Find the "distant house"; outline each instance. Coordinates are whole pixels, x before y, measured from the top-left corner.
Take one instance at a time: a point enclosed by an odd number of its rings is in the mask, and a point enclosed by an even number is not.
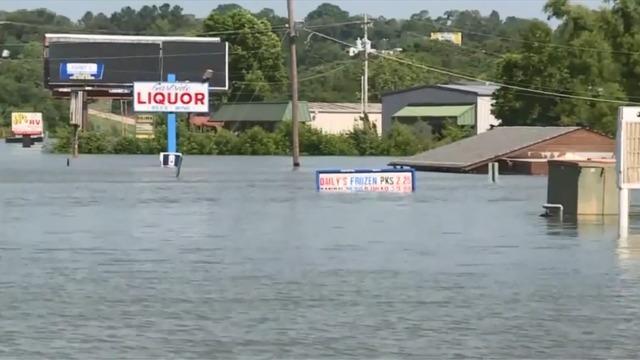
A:
[[[364,123],[359,119],[363,116],[361,103],[328,103],[310,102],[308,106],[310,114],[310,126],[320,130],[328,134],[337,134],[349,132],[355,127],[360,127]],[[374,125],[379,135],[381,135],[381,125],[382,111],[381,104],[369,103],[367,113],[370,123]]]
[[[480,84],[462,85],[445,85],[423,86],[391,92],[382,95],[382,130],[386,133],[395,121],[408,124],[414,124],[420,122],[424,122],[431,126],[437,126],[449,118],[459,125],[472,126],[477,134],[487,131],[493,126],[498,125],[499,121],[491,114],[492,102],[492,95],[498,88],[497,86]]]
[[[221,122],[225,128],[234,131],[240,131],[248,129],[255,126],[259,126],[269,131],[275,130],[278,125],[283,122],[292,120],[291,102],[252,102],[250,103],[229,103],[223,104],[214,112],[212,117],[214,122]],[[308,122],[310,119],[308,103],[304,102],[299,102],[299,118],[301,122]]]
[[[578,127],[497,127],[484,133],[442,146],[408,158],[392,161],[389,165],[398,166],[406,166],[425,171],[485,173],[489,162],[499,162],[500,173],[508,173],[542,175],[548,172],[548,160],[552,159],[573,160],[584,160],[613,159],[615,149],[615,140],[605,135],[586,129]]]

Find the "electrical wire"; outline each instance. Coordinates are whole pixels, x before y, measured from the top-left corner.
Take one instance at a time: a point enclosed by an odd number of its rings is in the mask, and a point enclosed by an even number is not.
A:
[[[569,45],[551,43],[534,41],[511,37],[506,37],[498,35],[478,32],[448,26],[447,28],[451,31],[456,31],[464,33],[487,37],[490,37],[507,41],[512,42],[527,43],[531,44],[564,49],[571,50],[578,50],[594,52],[607,53],[627,55],[636,55],[640,54],[640,52],[628,51],[624,51],[608,49],[585,47]]]
[[[640,102],[632,102],[620,100],[604,98],[598,98],[568,94],[529,88],[528,87],[512,85],[468,75],[458,73],[448,69],[442,68],[442,69],[417,63],[407,60],[387,55],[381,53],[373,52],[372,54],[388,59],[408,65],[439,73],[463,79],[481,82],[488,82],[496,86],[539,94],[572,99],[599,102],[613,103],[627,105],[631,104],[636,105],[640,105]],[[307,31],[312,32],[321,37],[350,47],[354,47],[356,46],[334,38],[330,36],[307,29]]]

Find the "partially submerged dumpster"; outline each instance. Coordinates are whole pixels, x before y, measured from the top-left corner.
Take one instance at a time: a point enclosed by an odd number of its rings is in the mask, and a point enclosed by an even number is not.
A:
[[[587,161],[548,160],[549,168],[547,198],[547,202],[544,206],[547,210],[554,209],[559,210],[566,215],[618,215],[618,202],[616,178],[615,160]]]

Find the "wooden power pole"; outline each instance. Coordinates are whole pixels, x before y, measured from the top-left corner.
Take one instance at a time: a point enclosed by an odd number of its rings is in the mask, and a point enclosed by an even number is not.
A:
[[[368,35],[368,23],[367,14],[365,13],[363,17],[364,21],[364,67],[363,88],[363,92],[362,96],[363,100],[363,112],[366,120],[368,118],[368,79],[369,75],[368,66],[369,44]]]
[[[292,93],[291,97],[292,109],[292,145],[293,167],[296,168],[300,166],[299,154],[299,115],[298,92],[297,56],[296,47],[296,38],[297,36],[295,24],[294,13],[293,0],[287,0],[288,9],[289,31],[290,59],[290,71],[291,89]]]

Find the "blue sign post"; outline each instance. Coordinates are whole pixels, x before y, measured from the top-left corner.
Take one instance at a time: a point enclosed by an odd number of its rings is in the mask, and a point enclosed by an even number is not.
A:
[[[159,154],[162,167],[176,167],[177,171],[176,176],[179,176],[182,159],[182,154],[177,152],[177,127],[176,112],[171,112],[167,114],[167,152]],[[167,83],[176,83],[176,75],[170,72],[167,76]]]
[[[176,117],[176,113],[168,113],[167,118],[167,153],[176,153],[177,151]],[[175,74],[171,73],[167,75],[167,81],[170,83],[176,83],[176,78]]]

